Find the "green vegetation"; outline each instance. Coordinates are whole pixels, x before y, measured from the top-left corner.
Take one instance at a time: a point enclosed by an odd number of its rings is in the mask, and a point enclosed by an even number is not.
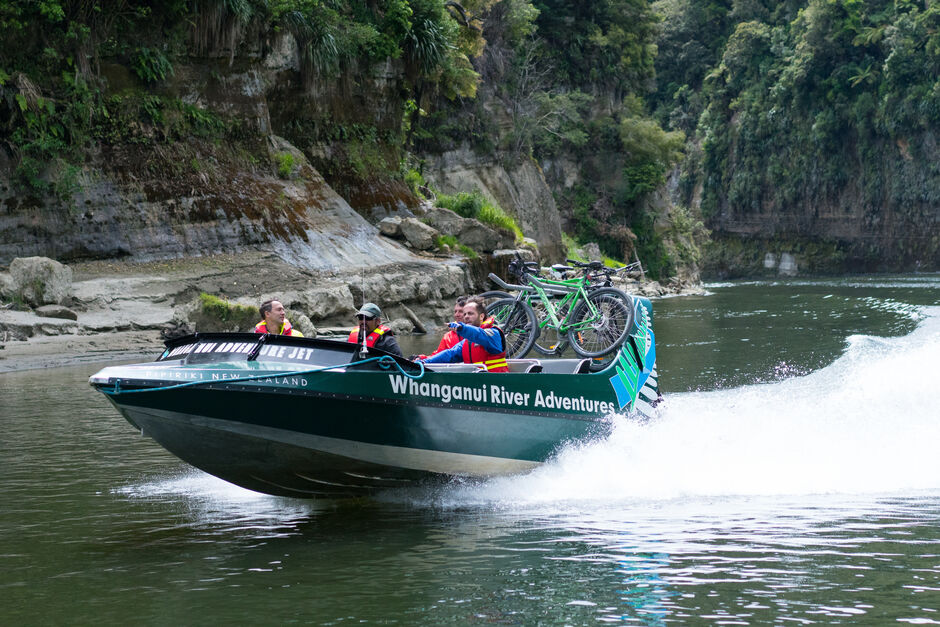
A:
[[[657,67],[660,87],[653,99],[658,119],[700,140],[703,153],[686,165],[689,182],[701,182],[701,207],[707,219],[719,221],[722,214],[746,219],[750,215],[793,211],[794,207],[818,207],[835,216],[856,212],[875,222],[888,209],[915,231],[940,200],[940,179],[932,134],[940,120],[940,5],[933,2],[870,0],[807,0],[783,3],[757,2],[710,5],[678,0],[658,0],[654,6],[665,16]],[[694,185],[681,186],[687,203],[695,193]]]
[[[441,235],[435,238],[435,247],[443,249],[445,246],[451,248],[456,248],[458,244],[458,241],[456,237],[452,235]]]
[[[440,235],[435,240],[435,244],[438,249],[444,249],[445,247],[458,252],[467,258],[474,259],[479,257],[478,253],[470,247],[460,243],[456,237],[451,235]]]
[[[581,242],[595,241],[609,259],[640,257],[652,276],[664,277],[700,262],[708,235],[702,220],[719,234],[724,220],[757,221],[769,231],[780,228],[769,216],[825,213],[828,221],[861,220],[873,230],[888,207],[898,231],[924,232],[940,200],[940,166],[934,136],[940,117],[940,4],[916,0],[712,0],[599,0],[591,2],[560,0],[226,0],[165,2],[44,0],[0,4],[0,151],[13,167],[19,194],[71,196],[83,179],[79,173],[102,148],[132,145],[173,157],[172,174],[212,171],[212,157],[189,145],[226,146],[252,166],[270,159],[250,124],[176,93],[195,67],[205,71],[207,80],[224,87],[226,67],[289,32],[299,48],[298,88],[282,111],[271,111],[275,132],[308,151],[306,158],[347,199],[388,179],[402,180],[418,196],[426,184],[415,166],[423,155],[469,147],[512,168],[532,160],[546,168],[566,229]],[[523,236],[506,213],[476,192],[437,197],[439,205]],[[278,177],[294,176],[296,158],[286,152],[273,157]],[[793,226],[795,240],[810,234],[813,217]],[[912,256],[936,247],[936,238],[924,237]],[[362,87],[382,82],[389,88],[376,94]],[[821,254],[849,255],[821,244]]]
[[[170,101],[168,87],[178,63],[192,63],[192,57],[215,58],[226,54],[231,62],[238,48],[269,40],[280,31],[290,31],[300,46],[302,80],[306,86],[336,80],[356,68],[363,71],[390,60],[400,60],[405,70],[403,90],[413,96],[388,105],[400,107],[399,119],[407,121],[390,128],[357,121],[295,117],[298,128],[283,131],[288,138],[340,144],[334,164],[324,173],[366,179],[378,174],[394,175],[411,127],[410,120],[421,113],[420,101],[434,96],[473,97],[479,79],[469,60],[484,48],[478,20],[457,11],[444,0],[382,0],[368,3],[309,0],[255,0],[147,3],[136,0],[110,0],[80,3],[69,0],[45,0],[35,3],[18,2],[0,4],[0,31],[4,53],[0,68],[0,144],[8,148],[16,169],[16,180],[24,191],[69,193],[75,186],[76,173],[97,141],[170,142],[180,140],[179,131],[210,140],[232,139],[239,123],[196,105]],[[103,67],[124,67],[139,83],[118,89],[105,78]],[[178,113],[185,127],[179,125],[168,113]]]
[[[578,242],[568,234],[563,234],[562,238],[566,251],[566,258],[584,262],[589,261],[582,254],[582,244]],[[602,255],[601,261],[608,267],[613,268],[619,268],[626,264],[624,262],[606,255]]]
[[[295,165],[294,156],[288,152],[279,153],[276,157],[278,176],[284,179],[290,178]]]
[[[654,84],[655,37],[658,19],[645,0],[608,0],[577,4],[563,0],[515,1],[495,3],[488,12],[486,39],[492,51],[486,54],[478,67],[509,117],[509,127],[493,128],[492,106],[485,108],[475,101],[438,102],[438,114],[419,119],[416,147],[429,151],[448,150],[469,141],[477,152],[498,154],[509,168],[523,160],[572,162],[577,168],[576,186],[555,189],[555,200],[570,229],[580,241],[596,241],[610,258],[631,258],[635,247],[632,225],[646,214],[652,192],[662,188],[667,173],[683,159],[684,132],[666,130],[647,113],[644,99]],[[663,246],[657,231],[643,231],[650,245]],[[474,214],[472,198],[461,200],[465,216]]]
[[[485,198],[478,190],[473,192],[460,192],[454,195],[438,194],[435,202],[436,206],[448,209],[463,217],[476,219],[483,223],[496,228],[508,230],[514,233],[517,240],[521,240],[524,236],[520,228],[512,217],[508,215],[505,211]]]
[[[426,185],[426,182],[420,172],[414,169],[407,169],[403,176],[403,180],[407,187],[418,197],[423,198],[424,196],[420,189],[421,187]]]
[[[460,253],[465,257],[471,259],[475,259],[479,256],[477,252],[473,249],[465,245],[458,243],[457,248]]]
[[[580,261],[585,261],[583,257],[580,253],[581,244],[578,243],[574,238],[564,232],[562,235],[562,241],[566,251],[566,258],[573,259]]]
[[[198,315],[194,316],[194,322],[200,331],[223,330],[250,330],[259,319],[259,313],[257,308],[230,302],[213,295],[204,292],[199,294],[199,308]]]

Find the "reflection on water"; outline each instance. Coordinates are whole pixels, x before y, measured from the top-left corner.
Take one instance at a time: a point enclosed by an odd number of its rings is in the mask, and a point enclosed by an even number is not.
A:
[[[940,623],[940,462],[937,455],[940,336],[936,283],[918,276],[928,289],[901,280],[893,287],[863,280],[780,285],[712,286],[713,296],[656,302],[660,353],[675,390],[706,390],[669,394],[657,420],[643,425],[619,416],[610,439],[566,448],[555,461],[525,476],[488,481],[439,483],[352,501],[296,501],[251,493],[191,469],[139,435],[85,382],[97,366],[0,375],[0,591],[2,624],[91,623],[190,624],[196,615],[216,622],[580,624],[797,623]],[[795,326],[804,326],[811,338],[794,338]],[[763,351],[788,346],[787,357]],[[693,369],[708,362],[715,376]]]

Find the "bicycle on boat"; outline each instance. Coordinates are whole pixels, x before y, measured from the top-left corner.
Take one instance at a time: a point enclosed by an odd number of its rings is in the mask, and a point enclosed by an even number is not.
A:
[[[510,264],[510,273],[519,278],[519,285],[505,283],[493,273],[488,276],[507,292],[484,292],[483,297],[503,296],[495,301],[487,302],[490,312],[507,336],[507,356],[517,358],[524,357],[533,347],[543,355],[560,354],[570,345],[577,354],[595,360],[616,352],[633,325],[634,309],[632,298],[618,289],[611,287],[611,275],[632,268],[611,269],[598,262],[583,263],[568,259],[575,267],[555,265],[553,269],[566,273],[578,270],[582,271],[581,277],[554,279],[535,276],[540,267],[533,262],[528,262],[518,256]],[[607,364],[610,360],[599,360]]]

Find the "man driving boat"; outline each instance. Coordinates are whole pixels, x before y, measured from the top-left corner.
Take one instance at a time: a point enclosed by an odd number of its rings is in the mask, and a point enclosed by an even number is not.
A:
[[[394,331],[382,322],[382,313],[379,307],[373,303],[365,303],[356,314],[358,326],[352,329],[348,337],[348,342],[358,344],[363,342],[360,333],[364,334],[366,346],[380,349],[397,356],[402,356],[402,351],[394,337]]]

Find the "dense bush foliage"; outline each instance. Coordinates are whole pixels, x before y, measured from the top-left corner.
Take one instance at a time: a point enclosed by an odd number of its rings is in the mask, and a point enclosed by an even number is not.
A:
[[[940,183],[932,137],[940,118],[940,4],[902,0],[818,0],[779,2],[752,0],[745,2],[702,4],[686,0],[659,0],[655,6],[666,15],[657,64],[660,82],[654,101],[659,120],[696,136],[703,148],[697,176],[702,184],[702,209],[712,217],[727,209],[742,214],[802,206],[829,206],[845,212],[860,206],[873,215],[888,206],[916,214],[940,201]]]
[[[77,169],[92,142],[127,140],[126,134],[141,124],[119,125],[113,116],[114,97],[141,103],[139,123],[162,127],[166,109],[177,107],[196,135],[210,129],[220,137],[239,124],[196,106],[170,103],[160,85],[174,75],[174,64],[200,56],[233,59],[238,49],[262,46],[278,31],[288,30],[299,43],[303,79],[307,84],[335,80],[349,72],[390,60],[399,60],[406,70],[404,88],[415,97],[388,104],[399,109],[399,118],[415,115],[419,107],[406,105],[430,94],[472,97],[479,79],[468,58],[483,48],[478,26],[443,0],[190,0],[150,3],[137,0],[43,0],[39,2],[0,2],[0,146],[15,163],[18,184],[39,191],[69,186],[68,171]],[[102,80],[102,64],[123,64],[140,82],[117,93]],[[369,146],[352,147],[342,152],[366,171],[379,161],[386,170],[397,170],[398,159],[377,159]],[[334,136],[337,124],[306,124],[308,141],[348,141]],[[175,138],[163,132],[138,131],[136,141],[170,141]],[[407,123],[386,139],[401,146]],[[383,132],[373,127],[366,143]]]
[[[289,32],[300,45],[300,81],[309,93],[358,88],[355,81],[386,63],[397,74],[381,119],[344,118],[299,104],[279,121],[278,131],[296,145],[322,147],[307,157],[341,193],[374,176],[405,176],[421,160],[408,156],[469,147],[512,165],[531,158],[546,167],[568,230],[582,241],[596,240],[607,255],[628,260],[639,254],[654,276],[671,274],[680,264],[695,264],[703,227],[685,207],[701,207],[709,224],[727,215],[765,215],[786,209],[824,207],[836,216],[861,208],[872,225],[882,207],[895,206],[910,224],[922,224],[940,200],[940,169],[935,136],[940,114],[940,4],[923,0],[468,0],[175,0],[157,4],[135,0],[0,2],[0,149],[15,167],[17,183],[28,191],[70,193],[89,150],[97,144],[162,144],[189,139],[239,141],[247,132],[241,121],[178,98],[169,87],[181,66],[207,60],[220,63],[266,51],[278,33]],[[663,217],[664,182],[679,167],[676,188],[683,208]],[[123,67],[132,84],[106,86],[103,67]],[[271,171],[289,178],[294,165],[277,156]],[[486,208],[466,209],[479,217]]]
[[[637,239],[631,225],[646,218],[651,192],[662,187],[666,174],[683,155],[683,133],[666,131],[648,114],[644,100],[654,85],[655,38],[658,19],[646,0],[604,0],[589,2],[502,0],[482,14],[487,51],[474,63],[489,94],[485,108],[478,101],[458,100],[455,104],[439,103],[438,112],[418,121],[416,148],[430,153],[470,144],[480,153],[496,154],[509,165],[531,157],[541,163],[570,162],[578,165],[577,187],[556,190],[556,200],[570,230],[582,241],[597,241],[605,253],[616,258],[634,258]],[[649,237],[651,246],[661,238],[657,232],[648,228],[641,237]],[[672,260],[657,267],[674,268]]]

